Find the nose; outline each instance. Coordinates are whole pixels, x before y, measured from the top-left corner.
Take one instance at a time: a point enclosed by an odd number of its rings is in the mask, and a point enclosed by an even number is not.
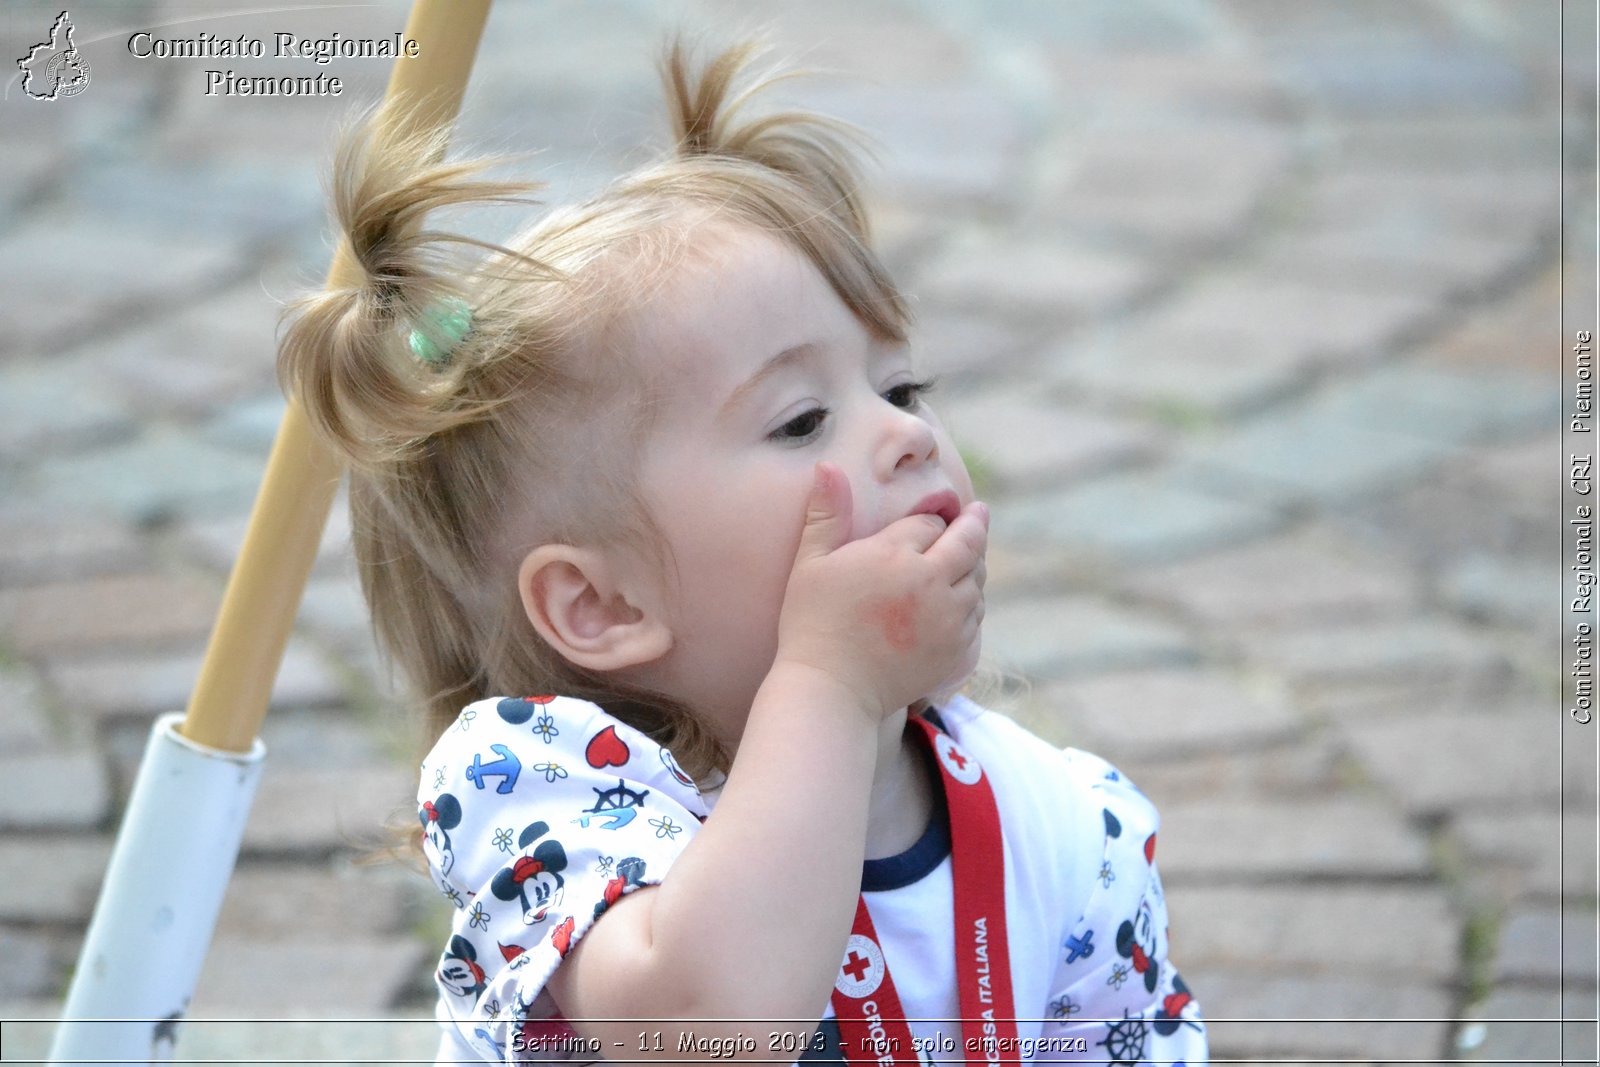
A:
[[[885,404],[886,410],[878,452],[878,475],[883,479],[915,469],[925,464],[938,462],[939,456],[938,440],[930,424],[916,413]]]

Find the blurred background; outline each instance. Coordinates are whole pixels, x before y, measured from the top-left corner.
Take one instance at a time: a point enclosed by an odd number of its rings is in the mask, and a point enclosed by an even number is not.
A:
[[[1596,1015],[1595,735],[1564,712],[1563,361],[1574,330],[1595,327],[1595,6],[1545,0],[874,0],[501,2],[489,20],[457,144],[466,151],[539,151],[527,168],[562,203],[666,148],[654,59],[668,30],[770,30],[785,58],[831,72],[775,95],[858,122],[882,147],[871,198],[886,259],[917,303],[919,352],[944,378],[937,398],[994,509],[986,648],[1012,676],[995,701],[1051,741],[1093,749],[1124,769],[1159,805],[1174,957],[1211,1018],[1217,1059],[1594,1059],[1593,1029],[1535,1021]],[[151,718],[184,706],[283,406],[272,375],[279,306],[320,281],[331,253],[319,186],[337,121],[382,94],[387,61],[135,59],[128,35],[384,36],[404,27],[405,2],[258,9],[241,3],[83,0],[69,10],[91,81],[71,98],[28,100],[13,73],[0,112],[0,871],[0,1018],[49,1018],[58,1011]],[[396,865],[363,863],[388,819],[411,811],[419,736],[376,666],[338,502],[264,728],[270,757],[193,1016],[254,1019],[427,1017],[445,915],[426,879]],[[256,1028],[187,1024],[183,1056],[351,1055],[428,1056],[431,1027]],[[340,98],[207,97],[205,70],[340,77]],[[60,5],[9,0],[0,13],[7,58],[47,38]],[[43,1047],[49,1028],[11,1025],[5,1058]],[[515,211],[480,223],[510,231]]]

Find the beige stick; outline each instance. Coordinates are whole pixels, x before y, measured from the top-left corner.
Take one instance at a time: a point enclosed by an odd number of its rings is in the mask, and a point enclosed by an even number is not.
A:
[[[302,411],[291,398],[273,448],[239,556],[232,572],[181,729],[186,738],[216,750],[249,752],[265,717],[271,692],[342,470],[336,458],[313,437]],[[405,31],[405,39],[419,42],[415,58],[397,58],[386,94],[386,105],[403,96],[414,103],[405,114],[419,125],[444,125],[457,115],[491,0],[415,0]],[[325,282],[329,288],[349,287],[360,280],[347,246],[341,242]]]

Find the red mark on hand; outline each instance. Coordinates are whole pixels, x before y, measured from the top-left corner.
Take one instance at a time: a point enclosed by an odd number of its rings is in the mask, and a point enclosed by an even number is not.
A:
[[[908,594],[897,599],[876,604],[868,609],[867,620],[878,626],[890,647],[899,652],[909,651],[916,645],[916,629],[914,616],[915,600],[914,595]]]

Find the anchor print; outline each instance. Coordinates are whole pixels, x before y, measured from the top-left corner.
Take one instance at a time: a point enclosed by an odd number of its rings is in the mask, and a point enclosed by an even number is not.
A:
[[[486,787],[485,776],[501,776],[502,780],[495,789],[498,794],[511,794],[522,769],[521,761],[504,745],[496,743],[489,747],[502,758],[489,764],[481,764],[482,754],[474,754],[473,762],[465,771],[465,776],[481,790]]]

